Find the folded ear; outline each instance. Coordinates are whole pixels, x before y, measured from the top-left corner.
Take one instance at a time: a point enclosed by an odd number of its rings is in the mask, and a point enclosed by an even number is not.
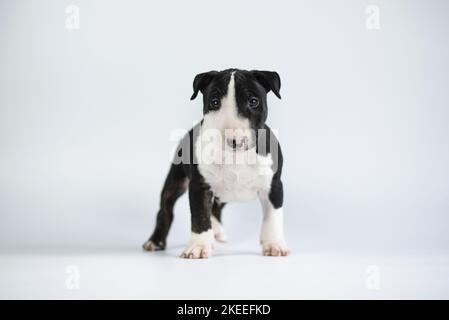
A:
[[[205,88],[209,85],[213,78],[218,72],[216,71],[211,71],[209,72],[201,73],[195,76],[193,83],[193,90],[194,90],[193,94],[190,99],[191,100],[195,99],[199,91],[203,92]]]
[[[271,90],[280,100],[281,98],[279,92],[281,84],[280,78],[277,72],[267,71],[262,71],[254,70],[249,72],[251,72],[251,73],[262,86],[266,89],[267,93]]]

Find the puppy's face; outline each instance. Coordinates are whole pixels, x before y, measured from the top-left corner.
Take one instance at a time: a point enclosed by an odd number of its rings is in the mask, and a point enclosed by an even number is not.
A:
[[[203,94],[203,106],[204,122],[206,122],[208,127],[220,130],[226,136],[225,141],[228,146],[236,150],[247,149],[253,145],[255,141],[254,134],[257,134],[257,130],[264,128],[268,113],[267,100],[267,92],[272,91],[279,99],[280,81],[279,75],[275,72],[265,71],[251,71],[232,69],[228,69],[220,72],[214,71],[199,74],[195,77],[193,85],[194,91],[191,100],[195,99],[199,91]]]

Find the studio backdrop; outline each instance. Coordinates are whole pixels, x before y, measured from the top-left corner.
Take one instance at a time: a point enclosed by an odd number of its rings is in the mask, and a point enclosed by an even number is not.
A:
[[[202,118],[202,98],[191,101],[193,77],[201,72],[231,68],[270,70],[279,72],[282,100],[268,93],[268,122],[279,138],[284,156],[283,178],[285,191],[285,236],[294,255],[311,253],[438,254],[447,255],[449,248],[449,64],[448,21],[449,1],[361,1],[357,0],[281,1],[140,1],[72,0],[14,1],[0,0],[0,251],[4,253],[83,250],[140,252],[141,246],[151,233],[158,208],[160,191],[181,131],[189,129]],[[231,204],[224,209],[223,218],[230,244],[243,245],[235,254],[260,254],[258,239],[262,216],[258,201]],[[184,195],[176,205],[174,222],[166,245],[180,253],[190,237],[190,217],[188,199]],[[8,288],[2,287],[2,296],[7,296]],[[449,293],[440,287],[438,293]]]

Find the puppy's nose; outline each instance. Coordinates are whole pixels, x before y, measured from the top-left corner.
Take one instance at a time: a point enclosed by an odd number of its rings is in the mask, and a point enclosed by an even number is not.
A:
[[[235,150],[246,148],[247,143],[248,139],[247,137],[243,137],[239,138],[234,137],[232,138],[227,138],[226,141],[228,146]]]

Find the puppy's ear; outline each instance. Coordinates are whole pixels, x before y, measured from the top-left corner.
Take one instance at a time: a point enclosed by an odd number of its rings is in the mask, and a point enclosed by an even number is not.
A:
[[[281,85],[281,81],[279,76],[277,72],[267,71],[262,71],[254,70],[249,72],[251,72],[251,73],[262,86],[266,89],[267,93],[271,90],[280,100],[281,98],[280,93],[279,93]]]
[[[205,88],[209,85],[213,78],[218,72],[216,71],[211,71],[209,72],[201,73],[195,76],[193,83],[193,94],[190,99],[191,100],[195,99],[199,91],[203,92]]]

